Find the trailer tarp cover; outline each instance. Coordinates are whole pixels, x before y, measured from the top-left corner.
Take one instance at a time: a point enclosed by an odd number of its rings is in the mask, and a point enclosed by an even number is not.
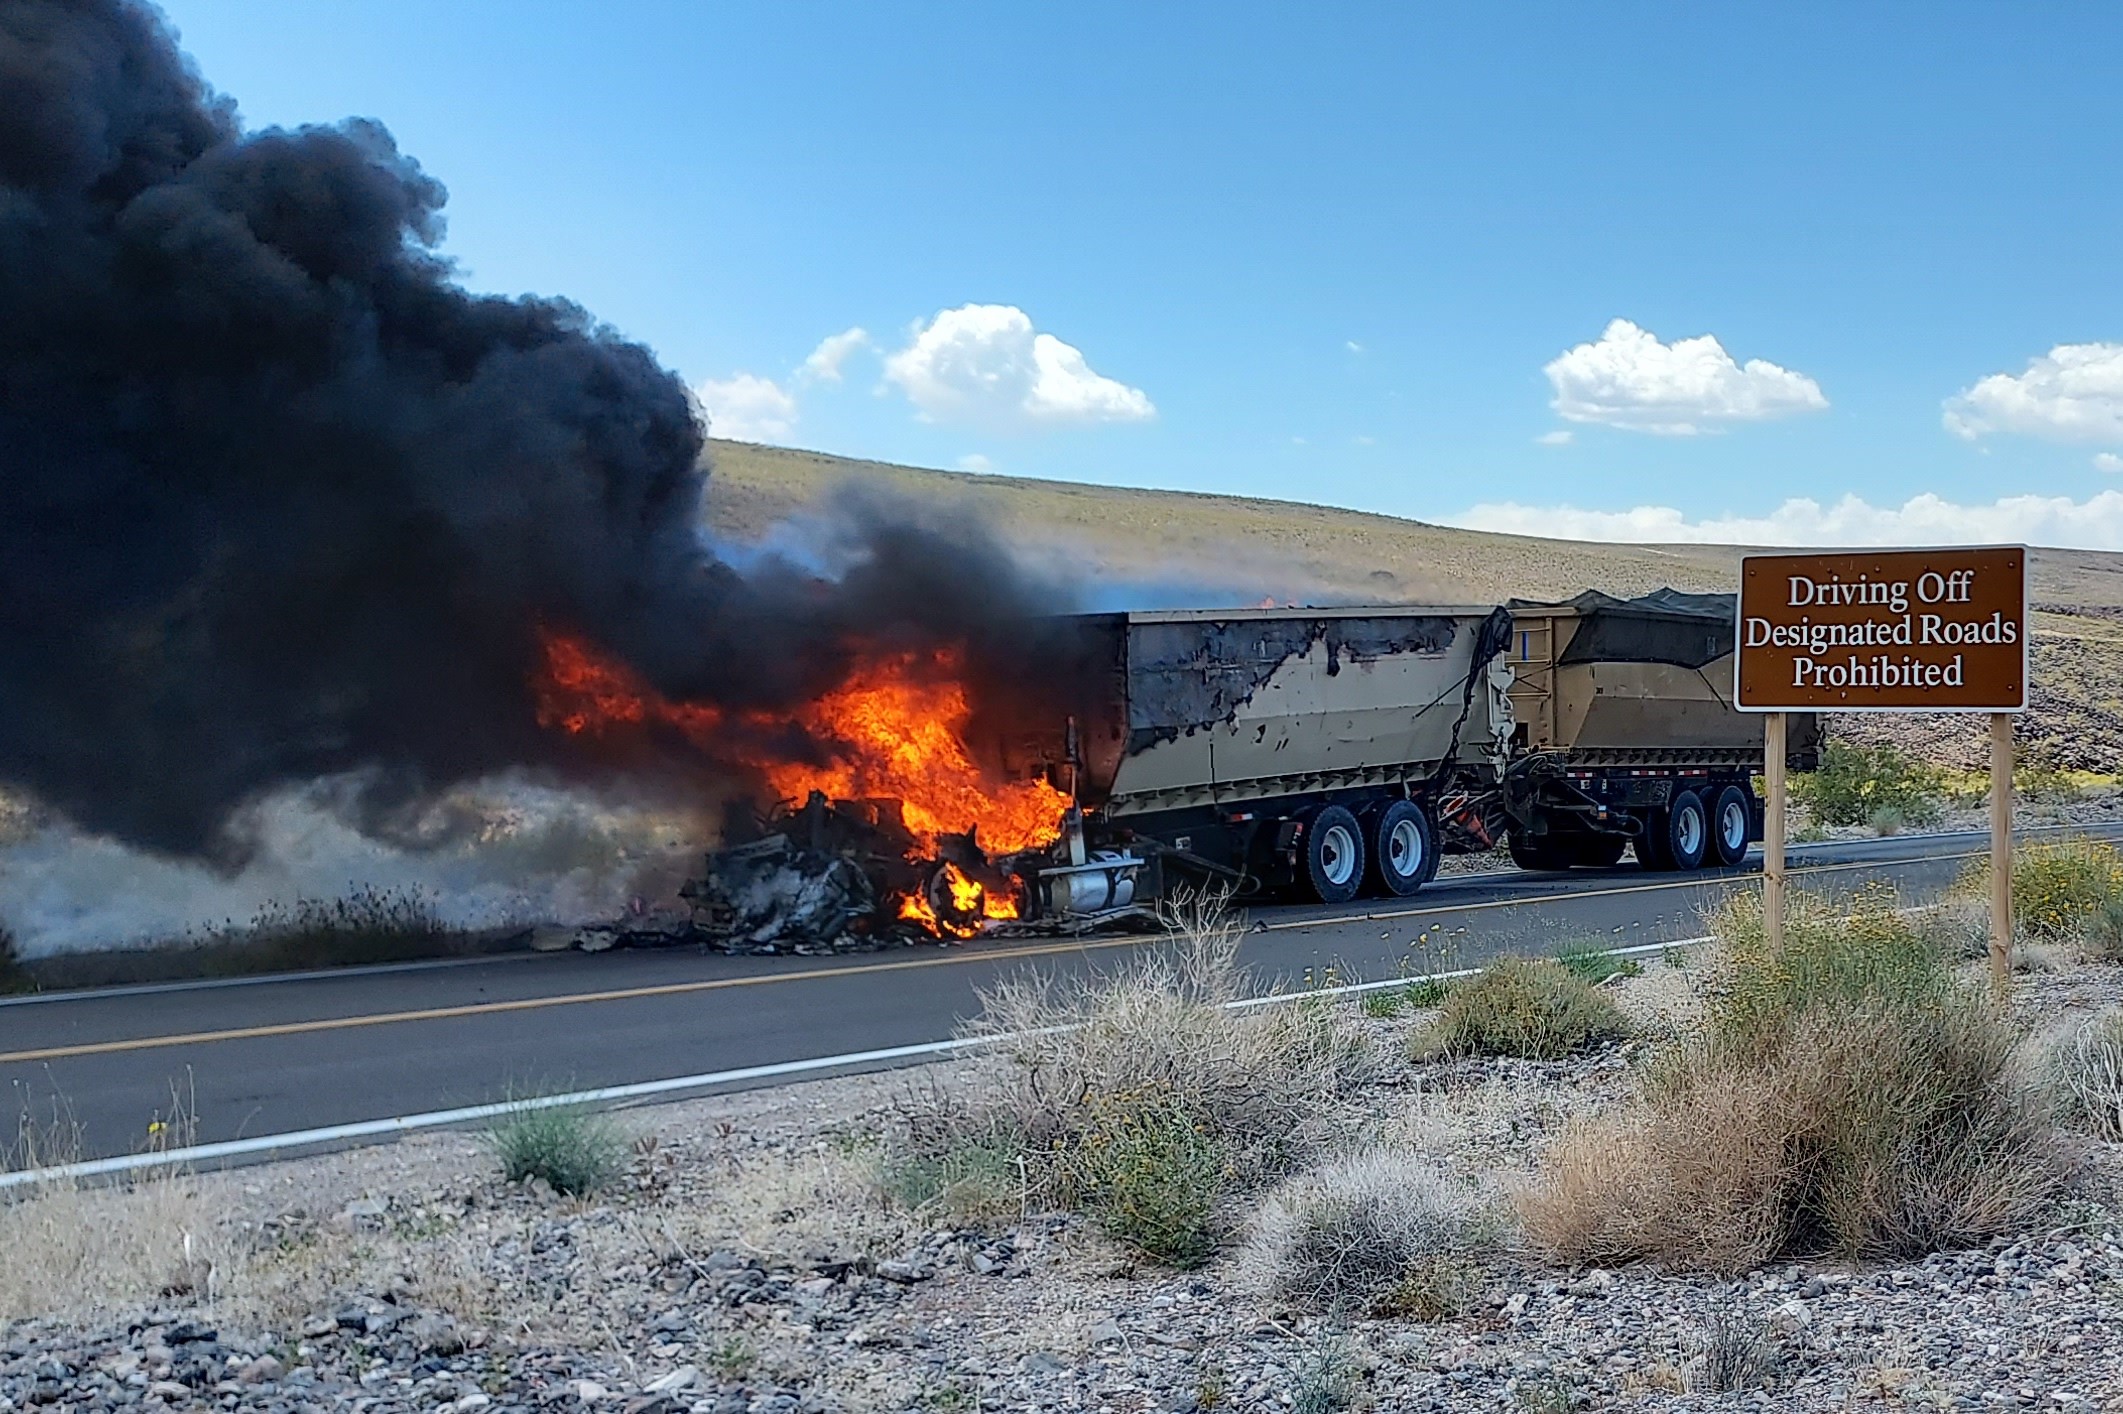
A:
[[[1514,598],[1507,607],[1514,611],[1573,611],[1582,621],[1558,660],[1559,666],[1598,661],[1658,663],[1698,669],[1734,651],[1737,604],[1735,595],[1687,593],[1666,587],[1633,599],[1623,599],[1589,590],[1565,601],[1545,603]]]

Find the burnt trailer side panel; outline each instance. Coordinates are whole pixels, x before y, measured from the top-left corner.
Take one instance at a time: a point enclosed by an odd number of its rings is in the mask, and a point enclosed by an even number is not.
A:
[[[1662,591],[1626,601],[1592,591],[1555,604],[1513,600],[1512,693],[1515,721],[1514,759],[1503,794],[1513,856],[1524,868],[1546,869],[1615,864],[1631,848],[1647,868],[1691,869],[1706,863],[1737,863],[1762,832],[1762,807],[1752,782],[1762,766],[1765,734],[1763,719],[1736,711],[1730,700],[1736,607],[1732,596]],[[1808,770],[1817,762],[1822,724],[1810,713],[1791,720],[1789,765]]]

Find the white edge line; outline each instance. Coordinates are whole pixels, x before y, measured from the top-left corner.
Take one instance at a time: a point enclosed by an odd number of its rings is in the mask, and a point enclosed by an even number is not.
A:
[[[756,1066],[281,1133],[0,1174],[0,1190],[279,1152],[325,1144],[408,1134],[427,1129],[467,1124],[527,1111],[617,1103],[760,1079],[769,1079],[895,1060],[940,1056],[979,1047],[1005,1044],[1050,1032],[1038,1031],[958,1038]],[[1470,968],[1237,999],[1223,1004],[1233,1010],[1319,998],[1342,997],[1436,981],[1456,980],[1478,974],[1482,969]],[[1600,955],[1622,957],[1706,943],[1713,937],[1705,935],[1606,950]]]

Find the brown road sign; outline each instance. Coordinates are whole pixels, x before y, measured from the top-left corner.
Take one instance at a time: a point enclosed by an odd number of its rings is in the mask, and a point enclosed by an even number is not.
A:
[[[2026,549],[2022,547],[1752,555],[1743,558],[1738,628],[1736,704],[1742,711],[2021,711],[2027,703]]]

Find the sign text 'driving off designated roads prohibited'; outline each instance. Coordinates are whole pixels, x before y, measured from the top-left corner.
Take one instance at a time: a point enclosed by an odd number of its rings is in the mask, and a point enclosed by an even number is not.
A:
[[[1737,661],[1737,706],[1746,711],[2020,711],[2026,706],[2028,654],[2025,596],[2027,551],[2022,547],[1754,555],[1742,559]]]

